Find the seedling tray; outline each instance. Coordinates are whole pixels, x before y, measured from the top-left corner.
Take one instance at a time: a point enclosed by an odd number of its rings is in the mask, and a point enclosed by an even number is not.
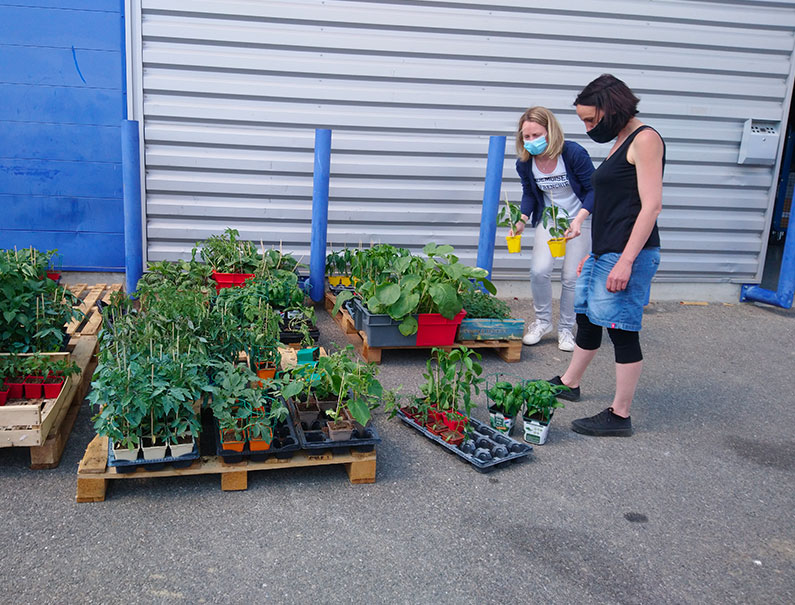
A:
[[[216,454],[229,464],[240,462],[245,459],[257,462],[262,462],[272,456],[281,460],[291,459],[295,451],[299,450],[301,446],[293,424],[288,419],[279,423],[273,428],[273,438],[269,449],[262,451],[252,451],[247,444],[241,452],[223,449],[220,439],[220,432],[217,420],[214,419],[214,433],[216,448]]]
[[[116,467],[116,473],[131,473],[136,471],[140,468],[150,471],[158,471],[163,469],[166,465],[170,465],[176,468],[186,468],[192,465],[193,461],[199,458],[199,443],[198,439],[194,439],[194,446],[191,452],[182,456],[174,457],[169,456],[157,459],[144,459],[141,453],[139,459],[132,461],[120,460],[116,460],[113,448],[113,439],[108,439],[108,466]]]
[[[437,443],[468,462],[477,470],[484,473],[512,463],[525,461],[533,449],[532,446],[519,442],[471,417],[469,423],[473,430],[472,434],[468,437],[458,446],[451,445],[432,433],[425,427],[416,423],[413,419],[409,418],[403,411],[399,411],[398,416],[405,423],[420,432],[429,439]]]
[[[352,439],[339,441],[331,440],[322,428],[312,429],[300,421],[297,411],[291,401],[288,404],[302,450],[340,450],[352,448],[356,451],[365,452],[372,450],[375,445],[379,444],[381,440],[372,420],[365,428],[366,436],[359,438],[354,430]]]

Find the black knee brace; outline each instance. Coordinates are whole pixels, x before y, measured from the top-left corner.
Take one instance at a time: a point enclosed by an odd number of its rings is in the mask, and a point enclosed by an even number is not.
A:
[[[608,328],[608,334],[614,346],[615,356],[616,363],[623,364],[634,363],[642,360],[643,358],[639,341],[639,333],[635,331],[629,331],[613,328]]]
[[[576,318],[578,328],[575,340],[577,346],[585,350],[595,350],[600,347],[602,338],[602,327],[594,324],[588,319],[587,315],[577,313]]]

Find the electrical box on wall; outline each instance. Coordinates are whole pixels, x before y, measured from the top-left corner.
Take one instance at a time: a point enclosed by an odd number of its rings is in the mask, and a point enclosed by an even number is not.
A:
[[[747,164],[770,165],[774,164],[778,148],[780,123],[776,122],[748,119],[744,125],[737,164]]]

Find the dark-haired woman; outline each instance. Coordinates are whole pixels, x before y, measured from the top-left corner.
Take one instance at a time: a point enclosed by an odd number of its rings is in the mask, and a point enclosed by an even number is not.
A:
[[[662,208],[662,182],[665,157],[665,145],[660,135],[636,117],[638,100],[625,83],[606,73],[588,84],[577,97],[574,104],[590,138],[599,144],[614,141],[608,156],[593,174],[594,204],[592,214],[592,253],[582,261],[575,296],[575,308],[578,328],[574,353],[565,373],[550,382],[570,386],[566,399],[577,400],[580,395],[580,380],[601,344],[602,329],[606,328],[615,350],[616,392],[611,406],[594,416],[575,420],[571,427],[578,433],[597,436],[631,436],[630,408],[643,365],[639,336],[644,306],[648,300],[651,281],[659,265],[660,242],[656,220]]]

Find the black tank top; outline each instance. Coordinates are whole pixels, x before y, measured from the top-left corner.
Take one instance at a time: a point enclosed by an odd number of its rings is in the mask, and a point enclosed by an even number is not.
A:
[[[592,252],[597,255],[611,252],[623,253],[641,208],[641,202],[638,190],[636,167],[627,161],[628,148],[639,132],[652,127],[643,125],[630,134],[620,147],[595,170],[592,176],[592,181],[594,188],[594,203],[592,215]],[[659,247],[660,243],[658,228],[656,222],[644,248]],[[665,165],[665,144],[663,140],[663,170]]]

